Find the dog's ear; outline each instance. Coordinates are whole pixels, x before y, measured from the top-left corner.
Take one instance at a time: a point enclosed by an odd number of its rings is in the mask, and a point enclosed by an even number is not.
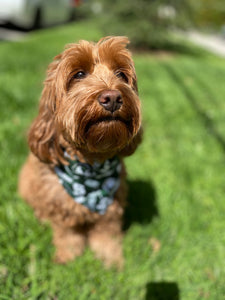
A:
[[[120,151],[118,155],[124,157],[129,156],[133,154],[140,143],[141,143],[143,134],[143,129],[144,128],[140,127],[138,132],[127,146]]]
[[[54,115],[57,95],[56,92],[56,87],[55,85],[57,69],[61,56],[62,55],[57,55],[54,60],[49,66],[47,72],[47,77],[44,83],[44,88],[42,92],[39,109],[39,114],[33,122],[30,129],[28,137],[28,141],[31,151],[42,161],[50,163],[55,163],[60,160],[60,158],[62,155],[62,151],[59,146],[58,136],[56,132],[56,128],[54,122]]]

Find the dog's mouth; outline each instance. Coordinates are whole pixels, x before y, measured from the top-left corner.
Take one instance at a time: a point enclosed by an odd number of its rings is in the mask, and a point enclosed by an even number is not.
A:
[[[100,118],[95,121],[90,121],[87,125],[85,129],[86,134],[87,133],[91,127],[95,125],[96,126],[100,124],[104,124],[104,123],[108,124],[112,124],[121,123],[125,125],[130,132],[132,132],[132,120],[126,120],[118,116],[108,116]]]

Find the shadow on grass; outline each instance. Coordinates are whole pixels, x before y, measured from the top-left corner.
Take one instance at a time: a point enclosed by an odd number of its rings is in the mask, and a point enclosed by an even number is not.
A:
[[[179,300],[180,298],[178,285],[176,283],[172,282],[159,282],[157,283],[148,283],[146,289],[147,289],[146,296],[145,300]]]
[[[158,211],[156,203],[156,192],[154,187],[151,182],[137,181],[128,181],[129,192],[128,197],[128,204],[125,212],[124,221],[124,230],[126,230],[134,223],[145,224],[151,222],[154,216],[158,216]]]

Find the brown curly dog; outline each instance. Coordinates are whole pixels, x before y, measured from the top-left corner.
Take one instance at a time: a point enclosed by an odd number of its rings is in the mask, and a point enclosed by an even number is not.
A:
[[[140,101],[138,96],[136,75],[131,55],[126,47],[129,42],[126,37],[106,37],[95,43],[81,41],[77,44],[69,44],[63,53],[59,54],[49,66],[40,102],[39,114],[32,124],[29,134],[29,144],[31,151],[27,160],[21,171],[19,183],[19,192],[33,208],[37,217],[42,220],[49,220],[53,230],[53,241],[56,248],[55,261],[62,263],[72,260],[77,256],[81,255],[86,245],[90,246],[97,256],[103,260],[106,266],[115,265],[121,267],[123,263],[121,240],[122,234],[122,218],[126,201],[127,191],[125,179],[126,174],[122,159],[134,152],[141,140],[142,131],[141,125]]]

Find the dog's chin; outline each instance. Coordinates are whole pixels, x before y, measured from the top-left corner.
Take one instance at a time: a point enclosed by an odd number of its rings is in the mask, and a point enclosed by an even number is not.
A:
[[[103,118],[94,123],[89,124],[86,129],[86,145],[90,152],[106,153],[110,153],[119,151],[125,147],[128,144],[132,137],[132,130],[130,121],[127,122],[119,118]]]

